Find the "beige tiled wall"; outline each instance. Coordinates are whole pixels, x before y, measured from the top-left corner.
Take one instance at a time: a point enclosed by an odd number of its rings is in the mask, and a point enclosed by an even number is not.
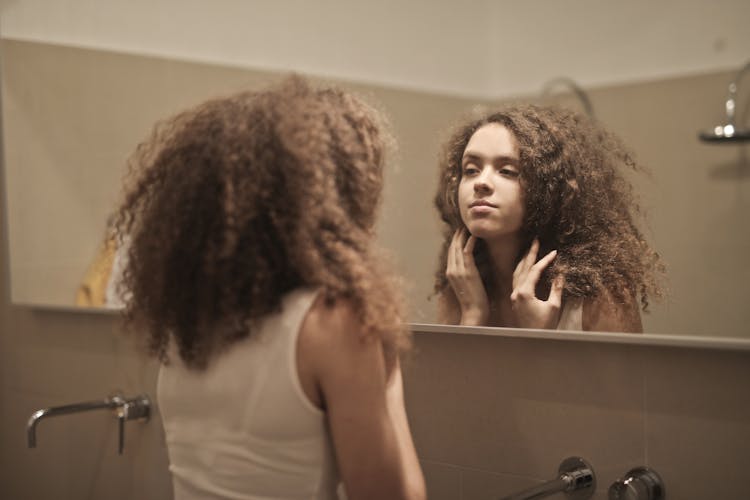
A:
[[[605,499],[608,485],[629,468],[644,464],[655,468],[665,480],[670,499],[740,498],[750,487],[750,379],[750,353],[526,339],[422,332],[415,337],[415,353],[405,364],[405,390],[414,436],[426,476],[431,499],[494,499],[552,478],[562,457],[580,454],[593,464],[600,480],[596,498]],[[128,499],[137,498],[169,499],[171,495],[158,413],[148,425],[128,423],[125,455],[117,456],[114,418],[98,413],[42,422],[39,429],[37,450],[26,450],[24,424],[34,408],[100,397],[117,387],[129,394],[154,391],[155,367],[134,355],[129,342],[115,334],[113,317],[33,311],[2,305],[2,392],[0,402],[0,499],[75,500],[86,498]]]
[[[553,341],[478,335],[420,333],[415,336],[416,351],[405,370],[406,397],[416,445],[425,469],[430,498],[472,500],[498,498],[555,477],[561,459],[573,455],[584,457],[594,466],[599,482],[595,498],[606,499],[608,485],[632,467],[647,464],[662,475],[671,499],[741,498],[749,490],[750,444],[750,352],[631,346],[590,342]]]
[[[645,394],[646,416],[646,451],[648,463],[653,465],[669,483],[671,498],[747,498],[750,494],[750,390],[750,353],[689,351],[661,349],[644,351],[647,384]]]
[[[171,498],[166,457],[158,411],[149,423],[128,422],[126,426],[125,454],[117,455],[117,430],[115,416],[106,410],[44,420],[37,427],[37,449],[27,449],[25,425],[33,411],[43,407],[104,398],[117,389],[129,397],[144,392],[154,396],[155,366],[135,356],[129,342],[117,334],[114,317],[66,312],[47,312],[9,306],[2,302],[2,390],[0,400],[0,498],[9,500],[148,499]]]

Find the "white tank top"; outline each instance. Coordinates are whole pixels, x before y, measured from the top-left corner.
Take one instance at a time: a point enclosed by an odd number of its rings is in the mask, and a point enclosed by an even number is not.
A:
[[[300,326],[316,295],[315,291],[306,289],[291,292],[284,298],[282,312],[264,318],[251,337],[238,342],[212,361],[206,371],[189,371],[174,351],[170,356],[170,364],[161,367],[157,385],[157,397],[164,427],[174,489],[175,500],[200,499],[336,499],[338,476],[324,412],[312,404],[303,391],[296,369],[296,346]]]

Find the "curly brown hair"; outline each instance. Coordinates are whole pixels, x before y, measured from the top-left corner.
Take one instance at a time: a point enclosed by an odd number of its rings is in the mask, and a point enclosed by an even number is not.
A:
[[[459,210],[457,194],[462,174],[462,156],[471,136],[482,126],[493,123],[505,126],[516,137],[520,158],[520,181],[524,194],[524,221],[521,229],[524,242],[519,260],[535,237],[540,240],[540,256],[556,248],[558,252],[553,264],[544,273],[541,288],[548,291],[551,280],[562,274],[565,279],[565,294],[570,297],[593,298],[606,291],[621,302],[640,296],[641,307],[646,311],[650,297],[662,296],[663,263],[644,237],[636,222],[643,217],[642,209],[632,186],[624,172],[646,172],[620,139],[593,119],[563,108],[518,105],[487,114],[458,127],[445,145],[439,160],[440,178],[435,204],[447,227],[435,283],[435,293],[452,293],[447,279],[445,262],[453,233],[463,226]],[[487,290],[493,289],[488,252],[484,243],[478,240],[475,250],[475,260]]]
[[[328,305],[343,299],[352,306],[368,335],[379,337],[387,349],[396,350],[409,344],[397,279],[390,273],[373,244],[375,213],[381,197],[384,162],[391,139],[381,114],[350,93],[334,87],[317,88],[301,77],[292,75],[276,86],[211,100],[157,125],[148,140],[139,145],[129,163],[129,182],[116,220],[117,236],[127,247],[127,263],[120,286],[127,324],[146,337],[149,352],[165,362],[171,337],[187,367],[204,368],[214,353],[251,334],[256,320],[280,310],[283,294],[300,287],[317,287]]]

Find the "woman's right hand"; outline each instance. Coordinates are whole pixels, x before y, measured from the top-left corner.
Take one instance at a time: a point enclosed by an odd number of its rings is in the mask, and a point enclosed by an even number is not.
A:
[[[477,267],[474,261],[473,252],[477,238],[469,233],[467,229],[461,228],[455,232],[448,250],[446,276],[455,294],[461,310],[461,325],[480,326],[486,325],[489,318],[489,300]]]
[[[552,282],[549,297],[545,300],[539,299],[536,295],[536,287],[544,270],[551,264],[557,255],[557,251],[553,250],[537,261],[540,244],[539,240],[535,239],[527,253],[518,264],[513,275],[513,291],[511,295],[512,307],[516,314],[518,323],[521,328],[555,329],[560,317],[564,283],[564,279],[562,275],[556,277]]]

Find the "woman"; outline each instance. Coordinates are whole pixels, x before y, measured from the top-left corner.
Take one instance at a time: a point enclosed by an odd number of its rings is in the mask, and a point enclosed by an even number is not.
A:
[[[349,499],[424,498],[424,483],[406,418],[398,353],[409,344],[395,282],[380,266],[373,244],[373,225],[381,191],[386,138],[377,113],[352,95],[334,88],[317,89],[297,76],[274,88],[209,101],[158,126],[150,139],[139,146],[130,165],[132,181],[126,192],[117,223],[120,240],[129,242],[122,284],[127,320],[161,362],[157,395],[165,432],[176,499],[335,498],[339,477]]]
[[[629,182],[625,179],[623,170],[641,170],[620,140],[592,120],[564,109],[520,106],[488,114],[459,127],[445,146],[440,162],[441,175],[435,204],[447,228],[435,288],[439,296],[438,312],[440,322],[464,325],[630,332],[642,332],[638,301],[645,311],[650,296],[660,296],[659,275],[662,270],[659,258],[638,229],[635,217],[641,211]]]

